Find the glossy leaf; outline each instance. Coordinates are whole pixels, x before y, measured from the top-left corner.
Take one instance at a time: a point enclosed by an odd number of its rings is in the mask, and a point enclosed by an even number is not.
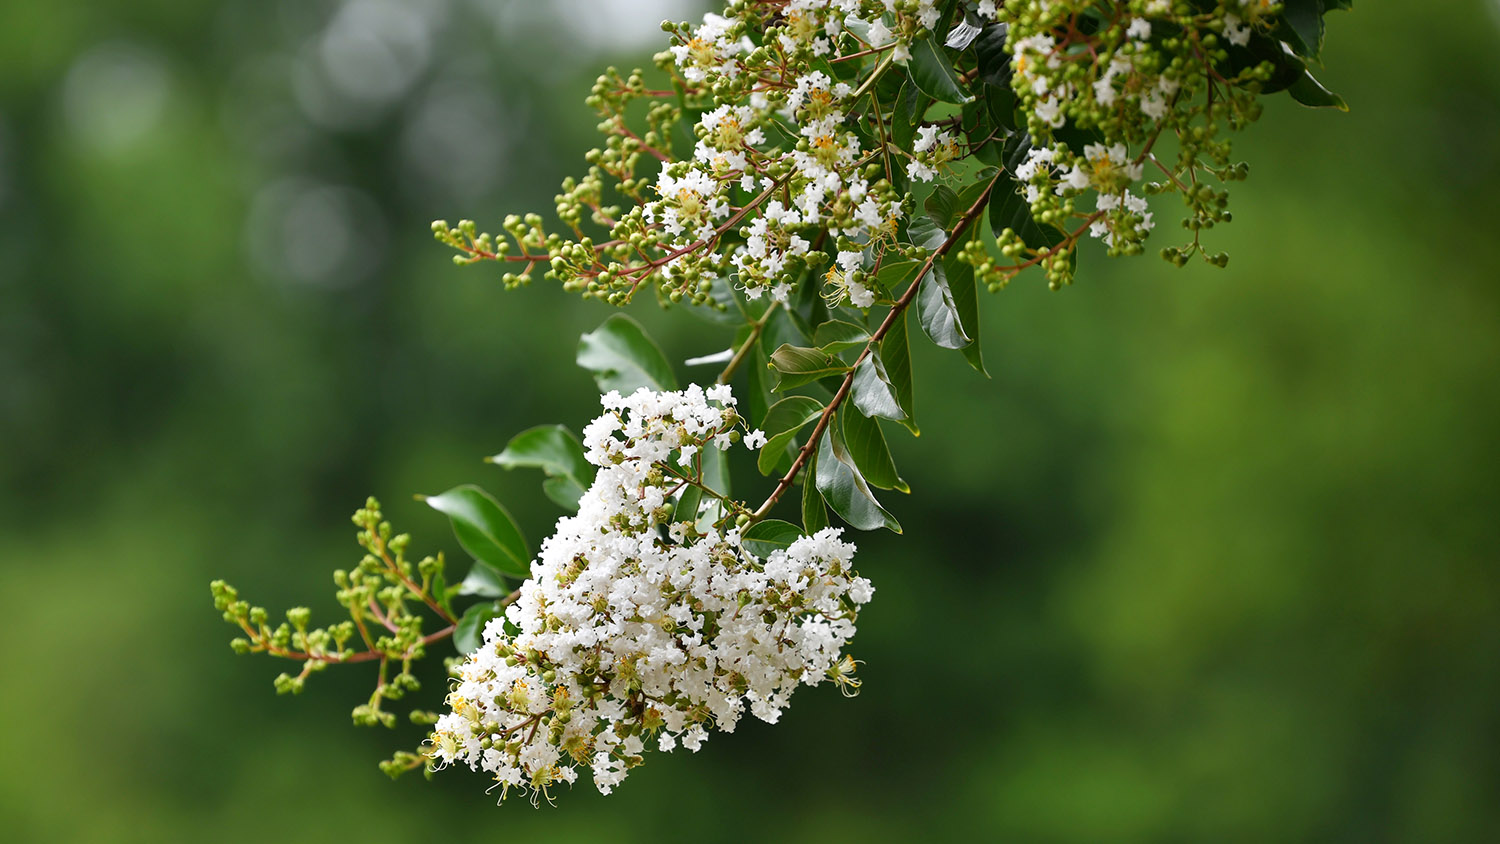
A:
[[[803,470],[803,478],[801,504],[801,512],[805,533],[809,536],[830,525],[826,504],[817,488],[816,479],[816,468],[817,460],[815,452]]]
[[[658,346],[647,335],[638,322],[623,314],[611,315],[596,331],[581,335],[576,358],[577,364],[592,373],[601,392],[613,390],[628,394],[643,386],[659,391],[676,389],[677,382],[669,362]]]
[[[919,215],[912,220],[908,229],[908,234],[911,243],[925,248],[929,250],[938,250],[948,238],[948,232],[937,224],[933,219],[925,215]]]
[[[1013,56],[1007,45],[1008,25],[1004,23],[991,23],[983,28],[973,44],[975,51],[980,79],[988,86],[1010,89],[1013,71]]]
[[[1324,33],[1323,15],[1325,10],[1323,0],[1284,0],[1283,9],[1276,34],[1300,56],[1307,58],[1316,58],[1321,49]]]
[[[742,537],[745,548],[757,556],[764,558],[777,550],[784,550],[803,536],[802,530],[795,525],[781,520],[768,519],[752,525],[743,532]]]
[[[515,436],[501,453],[486,460],[508,470],[516,468],[539,468],[548,476],[543,485],[544,491],[550,499],[567,509],[576,511],[579,499],[592,481],[596,469],[585,458],[582,446],[568,429],[559,425],[548,425],[529,429]]]
[[[519,529],[500,503],[477,486],[463,484],[439,495],[421,499],[430,507],[448,516],[459,543],[474,559],[492,566],[502,573],[520,578],[529,577],[531,553]]]
[[[950,255],[944,262],[946,276],[964,333],[973,341],[959,350],[972,367],[986,378],[990,377],[984,365],[981,348],[977,283],[972,266],[961,260],[955,255]]]
[[[917,40],[911,47],[911,58],[908,64],[908,70],[912,80],[922,92],[937,100],[957,104],[967,103],[972,98],[946,54],[937,43],[936,37]]]
[[[925,113],[929,99],[916,87],[915,83],[909,81],[903,85],[892,114],[892,140],[896,146],[905,149],[910,149],[916,132],[916,128]]]
[[[487,563],[475,561],[466,577],[457,587],[456,594],[463,596],[476,596],[494,598],[505,596],[510,591],[500,571]]]
[[[945,185],[939,184],[924,202],[924,209],[939,228],[946,229],[952,224],[954,216],[957,211],[958,196],[952,189]]]
[[[770,475],[787,448],[795,441],[802,428],[819,417],[825,406],[815,399],[803,396],[790,396],[775,404],[767,413],[761,428],[768,438],[766,443],[759,452],[758,467],[762,474]]]
[[[908,416],[902,408],[894,386],[878,349],[873,350],[857,365],[852,386],[851,402],[859,411],[868,416],[884,418],[899,422],[907,420]]]
[[[460,654],[469,654],[477,650],[483,643],[483,631],[487,622],[502,614],[494,602],[486,601],[469,607],[458,621],[454,631],[453,639],[455,647]]]
[[[1298,102],[1309,107],[1320,108],[1335,108],[1342,111],[1349,111],[1348,107],[1343,98],[1324,87],[1309,71],[1304,71],[1301,76],[1287,89],[1291,96]]]
[[[917,294],[918,317],[925,333],[939,347],[959,350],[973,341],[964,331],[942,261],[936,262]]]
[[[908,485],[900,478],[889,450],[888,444],[877,420],[864,415],[856,409],[847,408],[840,411],[839,415],[842,419],[844,439],[854,464],[871,486],[883,489],[892,489],[905,493],[910,491]]]
[[[779,374],[775,390],[779,392],[809,383],[821,378],[845,373],[850,368],[844,362],[818,349],[783,345],[770,356],[771,367]]]
[[[908,309],[898,316],[882,340],[880,348],[881,358],[885,365],[887,374],[899,404],[906,417],[902,422],[914,435],[921,435],[914,416],[914,393],[907,322]]]
[[[866,345],[871,336],[868,330],[858,325],[844,321],[831,319],[819,325],[814,334],[814,344],[825,352],[834,353],[853,347]]]
[[[900,534],[901,528],[895,518],[879,504],[866,480],[858,470],[840,434],[832,424],[824,432],[820,441],[816,471],[817,490],[830,507],[849,525],[860,530],[873,530],[884,527]]]
[[[750,420],[753,427],[760,427],[760,423],[765,419],[773,398],[770,382],[769,358],[765,351],[763,336],[752,347],[748,359],[743,366],[748,384],[749,392],[745,399],[745,407],[750,415]],[[737,343],[743,344],[748,337],[750,329],[746,326],[743,335],[736,334]]]

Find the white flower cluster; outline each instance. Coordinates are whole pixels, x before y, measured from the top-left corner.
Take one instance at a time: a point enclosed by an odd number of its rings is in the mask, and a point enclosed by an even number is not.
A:
[[[933,180],[942,166],[950,161],[962,157],[962,150],[952,133],[945,130],[940,132],[937,126],[928,125],[919,128],[913,144],[914,157],[908,164],[908,174],[911,179],[929,182]]]
[[[1223,15],[1223,33],[1226,40],[1239,47],[1248,45],[1254,27],[1271,12],[1276,4],[1269,0],[1229,0],[1229,4],[1235,7],[1235,11],[1225,11]]]
[[[1085,146],[1083,156],[1076,156],[1064,145],[1032,149],[1025,160],[1016,170],[1017,179],[1025,185],[1024,196],[1035,207],[1048,195],[1071,196],[1090,189],[1097,192],[1097,217],[1090,225],[1090,234],[1105,241],[1111,247],[1144,239],[1154,227],[1153,215],[1146,200],[1128,189],[1144,177],[1144,165],[1130,157],[1124,144],[1090,144]]]
[[[704,268],[699,250],[716,245],[735,228],[743,244],[727,250],[725,267],[750,299],[766,294],[785,302],[797,277],[809,262],[814,232],[822,229],[878,252],[893,236],[904,213],[903,198],[888,186],[877,190],[863,171],[872,159],[848,124],[847,107],[854,88],[812,68],[812,63],[870,51],[890,51],[897,62],[909,58],[909,45],[937,24],[940,16],[935,0],[908,2],[893,0],[735,0],[720,14],[711,14],[670,49],[675,65],[685,80],[714,91],[737,84],[744,97],[703,114],[695,130],[698,140],[693,161],[664,163],[656,184],[657,197],[642,209],[642,220],[661,231],[668,254],[660,269],[667,278],[687,278]],[[950,133],[925,129],[907,172],[911,178],[929,181],[962,152]],[[779,54],[772,59],[747,38],[750,24],[765,26],[764,41]],[[842,287],[851,305],[874,300],[871,290]],[[994,2],[980,3],[979,14],[994,18]],[[775,144],[774,139],[792,138],[792,144]]]
[[[754,716],[775,723],[796,687],[831,680],[847,690],[857,687],[854,660],[841,652],[854,633],[857,612],[874,594],[871,585],[849,568],[855,548],[830,528],[759,557],[748,550],[737,529],[724,530],[693,513],[673,513],[669,502],[694,478],[691,468],[703,450],[729,448],[741,423],[728,387],[604,396],[605,412],[585,429],[586,457],[599,469],[575,516],[563,518],[543,546],[517,601],[485,627],[483,643],[459,669],[447,712],[437,721],[429,753],[441,764],[460,762],[492,774],[504,793],[514,786],[542,797],[553,783],[576,781],[578,767],[590,768],[595,786],[606,794],[642,761],[649,742],[668,752],[679,744],[695,752],[713,728],[731,732],[747,707]],[[749,431],[746,443],[763,442],[764,434]]]

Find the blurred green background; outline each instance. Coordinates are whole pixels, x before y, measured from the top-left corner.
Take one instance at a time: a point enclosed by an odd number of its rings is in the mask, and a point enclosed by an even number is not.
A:
[[[223,576],[272,609],[308,602],[326,620],[335,610],[329,571],[358,559],[347,516],[373,491],[419,549],[458,551],[444,522],[409,497],[476,480],[501,496],[536,542],[558,515],[530,476],[480,464],[524,426],[589,419],[593,384],[572,362],[575,339],[607,314],[546,285],[506,295],[491,269],[456,270],[427,234],[428,221],[548,209],[554,187],[594,141],[583,95],[605,63],[640,64],[662,43],[653,21],[697,14],[699,3],[586,0],[5,0],[0,5],[0,747],[0,840],[22,842],[550,840],[554,841],[1481,842],[1500,838],[1500,244],[1500,6],[1488,0],[1369,3],[1332,17],[1323,78],[1350,101],[1353,113],[1312,112],[1279,97],[1237,147],[1254,172],[1234,193],[1235,224],[1211,238],[1234,256],[1227,271],[1088,256],[1077,286],[1055,294],[1032,276],[983,301],[990,383],[930,346],[917,355],[921,439],[893,438],[914,495],[890,502],[909,533],[861,538],[861,570],[878,584],[854,648],[868,662],[860,698],[806,689],[779,726],[748,721],[698,754],[657,755],[610,799],[578,786],[554,810],[494,804],[482,778],[459,772],[389,783],[374,764],[417,736],[355,730],[347,715],[371,680],[357,668],[320,675],[300,699],[274,697],[271,660],[232,657],[206,582]],[[717,328],[649,307],[635,309],[677,360],[727,345]],[[1159,246],[1175,235],[1176,208],[1162,206]]]

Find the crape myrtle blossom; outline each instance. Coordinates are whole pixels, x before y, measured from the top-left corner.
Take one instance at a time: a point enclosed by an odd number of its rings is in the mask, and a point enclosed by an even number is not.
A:
[[[842,651],[855,632],[856,613],[873,596],[873,587],[850,568],[854,546],[842,540],[838,529],[825,529],[761,556],[749,549],[739,530],[673,507],[693,475],[687,470],[704,451],[730,448],[744,426],[728,386],[603,396],[604,412],[584,430],[586,457],[598,470],[575,515],[563,518],[545,542],[515,603],[484,627],[482,644],[458,669],[446,712],[438,719],[428,752],[442,764],[461,763],[494,776],[503,794],[516,787],[540,796],[556,783],[573,783],[583,768],[606,795],[640,764],[648,748],[698,750],[712,729],[732,731],[744,713],[776,723],[796,687],[831,681],[850,693],[858,688],[854,660]],[[751,447],[765,444],[765,434],[749,430],[743,440]]]
[[[545,471],[544,494],[569,511],[535,556],[498,501],[471,484],[421,499],[448,518],[473,563],[464,578],[449,577],[443,555],[407,558],[408,535],[394,533],[373,498],[355,514],[362,559],[334,577],[348,620],[312,628],[308,608],[294,607],[279,625],[221,581],[213,585],[215,605],[238,630],[234,650],[303,662],[302,672],[276,678],[278,692],[297,693],[311,674],[336,663],[378,666],[374,693],[352,711],[355,724],[394,726],[389,704],[421,689],[410,665],[450,638],[460,655],[441,715],[429,700],[409,712],[412,723],[434,727],[420,750],[401,749],[381,767],[392,776],[424,766],[465,765],[538,799],[585,773],[607,794],[653,749],[698,748],[713,730],[733,730],[745,713],[775,722],[797,687],[829,681],[848,693],[859,688],[847,647],[872,586],[850,569],[854,548],[826,526],[834,515],[854,530],[902,529],[878,499],[902,485],[876,418],[913,424],[912,343],[925,337],[984,371],[975,291],[998,291],[1033,267],[1055,289],[1073,283],[1081,243],[1096,237],[1112,256],[1139,254],[1156,224],[1146,196],[1178,193],[1192,241],[1160,252],[1179,267],[1195,256],[1222,268],[1229,256],[1206,251],[1202,233],[1230,220],[1227,183],[1247,178],[1227,135],[1258,120],[1263,96],[1281,91],[1309,107],[1345,107],[1310,74],[1324,31],[1309,13],[1350,3],[1301,0],[731,0],[698,23],[664,24],[671,41],[653,59],[658,72],[605,70],[587,97],[604,142],[586,154],[587,173],[563,179],[551,231],[540,214],[508,215],[497,237],[468,220],[432,227],[458,263],[501,262],[505,288],[525,286],[535,270],[588,298],[624,306],[640,294],[690,306],[735,337],[728,350],[687,360],[688,367],[723,364],[715,383],[749,382],[753,397],[743,418],[727,386],[607,396],[581,442],[558,424],[519,432],[493,462]],[[580,341],[579,363],[602,385],[673,382],[671,363],[628,318],[613,317]],[[739,443],[760,453],[755,463],[780,478],[756,508],[729,497],[725,451]],[[799,496],[803,528],[777,518]]]

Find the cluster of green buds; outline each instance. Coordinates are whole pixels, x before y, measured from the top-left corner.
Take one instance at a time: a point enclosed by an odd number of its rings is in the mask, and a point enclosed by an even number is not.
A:
[[[888,242],[912,240],[906,218],[939,185],[955,190],[995,179],[986,248],[963,250],[980,283],[996,291],[1026,269],[1038,266],[1054,288],[1072,282],[1081,240],[1098,237],[1111,255],[1138,255],[1156,223],[1147,196],[1176,192],[1187,206],[1188,243],[1161,254],[1179,266],[1195,255],[1222,267],[1228,256],[1204,251],[1201,232],[1230,220],[1225,183],[1244,178],[1249,168],[1233,159],[1227,134],[1258,119],[1264,95],[1284,90],[1308,105],[1343,107],[1306,69],[1321,47],[1323,11],[1348,6],[1347,0],[1017,0],[972,2],[921,0],[736,0],[698,25],[665,23],[672,46],[655,57],[655,72],[606,70],[586,101],[598,113],[605,146],[588,152],[588,174],[566,180],[556,200],[557,217],[571,235],[547,235],[537,217],[509,218],[502,238],[476,232],[472,223],[434,225],[438,239],[458,250],[460,264],[491,260],[523,265],[503,277],[507,287],[527,282],[537,263],[568,289],[615,304],[626,304],[642,287],[654,287],[663,303],[688,302],[724,311],[734,286],[752,300],[765,293],[784,303],[809,285],[830,302],[857,306],[893,298],[888,290],[847,289],[838,284],[855,271],[877,278]],[[843,269],[820,273],[836,260]]]
[[[308,677],[335,664],[377,663],[376,685],[370,696],[351,711],[355,725],[395,727],[397,716],[383,705],[421,687],[411,667],[426,655],[429,644],[452,635],[455,623],[441,555],[410,561],[406,556],[410,535],[395,533],[382,515],[378,501],[372,498],[353,517],[359,543],[366,553],[353,569],[334,572],[337,602],[347,611],[347,619],[325,627],[312,627],[310,609],[300,606],[285,611],[285,621],[273,627],[267,609],[242,600],[236,588],[220,580],[210,584],[214,603],[225,619],[246,634],[231,641],[231,648],[239,654],[261,653],[302,663],[298,673],[281,673],[273,681],[278,694],[301,694]],[[424,633],[424,623],[433,614],[449,625],[435,633]],[[414,723],[431,724],[437,717],[429,712],[416,710],[409,715]]]

